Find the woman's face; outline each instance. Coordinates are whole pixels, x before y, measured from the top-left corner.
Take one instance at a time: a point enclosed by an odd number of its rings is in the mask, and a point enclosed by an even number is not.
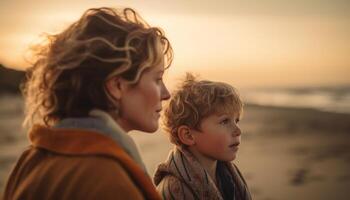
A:
[[[195,139],[195,143],[194,148],[196,148],[196,151],[206,157],[216,160],[227,161],[231,161],[235,159],[241,139],[241,131],[238,125],[238,115],[226,114],[220,114],[216,113],[202,120],[201,125],[201,130],[194,134]]]
[[[137,85],[131,86],[126,84],[122,82],[125,86],[120,86],[119,108],[119,117],[117,117],[117,121],[125,131],[136,130],[147,132],[154,132],[158,129],[159,125],[160,112],[162,108],[162,101],[170,98],[170,95],[163,81],[164,65],[163,61],[158,65],[150,68],[143,72]]]

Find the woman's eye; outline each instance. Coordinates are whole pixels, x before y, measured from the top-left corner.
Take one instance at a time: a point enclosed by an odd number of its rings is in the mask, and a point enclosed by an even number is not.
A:
[[[156,79],[157,84],[158,83],[160,83],[164,80],[161,78],[160,78]]]
[[[236,124],[239,123],[240,120],[238,119],[236,119]]]

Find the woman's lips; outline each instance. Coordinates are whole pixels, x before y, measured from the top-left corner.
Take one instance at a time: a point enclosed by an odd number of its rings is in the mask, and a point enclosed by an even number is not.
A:
[[[156,110],[156,114],[159,119],[160,116],[160,112],[162,111],[161,107],[160,109]]]
[[[159,112],[155,112],[157,118],[160,118],[160,113]]]

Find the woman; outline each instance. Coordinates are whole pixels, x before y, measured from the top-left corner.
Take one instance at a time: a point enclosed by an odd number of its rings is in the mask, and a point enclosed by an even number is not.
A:
[[[36,60],[28,73],[28,79],[24,85],[24,92],[26,107],[25,125],[31,127],[28,135],[31,145],[20,157],[8,180],[3,199],[104,199],[160,199],[147,173],[133,140],[125,133],[134,130],[147,132],[157,131],[161,102],[171,97],[162,80],[163,72],[170,65],[172,58],[172,50],[169,42],[160,29],[151,27],[132,9],[97,8],[87,10],[81,18],[59,34],[47,36],[49,42],[36,48]]]

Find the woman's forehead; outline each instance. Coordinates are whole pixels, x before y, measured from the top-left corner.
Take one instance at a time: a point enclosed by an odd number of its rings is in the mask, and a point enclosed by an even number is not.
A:
[[[165,69],[164,66],[164,62],[159,62],[159,63],[149,68],[147,71],[151,73],[163,73]]]

